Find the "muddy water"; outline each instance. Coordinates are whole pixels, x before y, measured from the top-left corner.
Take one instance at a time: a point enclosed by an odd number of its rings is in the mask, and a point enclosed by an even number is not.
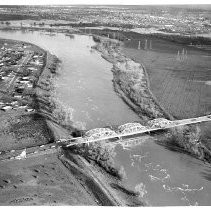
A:
[[[211,191],[211,167],[205,164],[200,161],[185,154],[172,151],[156,143],[156,139],[151,137],[140,137],[140,141],[137,143],[132,143],[128,145],[118,144],[116,147],[116,154],[115,161],[118,166],[124,167],[125,173],[124,183],[127,187],[136,191],[140,192],[140,197],[148,203],[148,205],[155,206],[165,206],[180,205],[184,206],[188,205],[211,205],[210,195]]]
[[[91,47],[94,43],[91,38],[87,36],[75,35],[74,39],[61,34],[56,34],[53,36],[48,35],[44,32],[22,32],[18,31],[14,32],[10,31],[4,32],[0,30],[0,37],[26,41],[36,44],[56,55],[61,59],[62,63],[61,71],[56,83],[56,92],[60,101],[73,110],[72,116],[76,126],[87,128],[101,127],[112,124],[120,124],[140,120],[123,102],[116,94],[113,90],[112,81],[111,64],[102,59],[100,55],[96,52],[91,52]],[[117,165],[124,167],[125,173],[124,183],[130,188],[140,192],[140,197],[150,205],[154,206],[171,205],[211,205],[211,168],[200,161],[181,153],[175,152],[156,144],[156,140],[149,137],[142,137],[138,144],[123,145],[119,144],[116,147],[116,154],[115,161]]]
[[[131,110],[113,90],[111,64],[106,61],[95,51],[91,50],[91,46],[95,44],[91,37],[80,35],[75,35],[73,39],[63,34],[55,34],[52,36],[44,32],[24,32],[18,31],[14,32],[10,31],[5,32],[1,31],[0,36],[1,37],[25,41],[33,43],[45,49],[56,55],[62,62],[62,66],[61,73],[56,82],[56,90],[57,96],[61,102],[71,110],[72,114],[72,120],[77,128],[89,129],[97,127],[102,127],[113,124],[113,125],[117,125],[129,122],[140,120],[138,116]]]

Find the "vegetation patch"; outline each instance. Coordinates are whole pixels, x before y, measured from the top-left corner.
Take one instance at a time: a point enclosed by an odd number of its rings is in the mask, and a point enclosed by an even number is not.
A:
[[[112,143],[108,143],[104,142],[100,141],[102,142],[97,142],[93,143],[85,144],[74,146],[71,147],[70,151],[74,153],[79,154],[83,157],[89,161],[93,161],[98,165],[103,168],[106,172],[119,179],[122,179],[123,177],[123,173],[122,173],[120,168],[117,168],[117,167],[114,162],[114,158],[116,154],[115,151],[115,147]]]
[[[145,120],[155,119],[162,117],[169,119],[175,119],[167,112],[165,110],[157,100],[151,92],[149,88],[149,80],[147,76],[147,72],[145,71],[144,66],[142,69],[141,64],[139,67],[129,64],[134,60],[128,59],[118,51],[119,45],[114,42],[111,43],[111,41],[101,37],[97,37],[98,41],[95,48],[102,53],[103,57],[113,63],[113,69],[112,69],[114,77],[114,86],[116,91],[121,95],[126,95],[127,99],[123,97],[126,102],[133,108],[140,117],[145,116]],[[211,155],[210,151],[206,146],[200,139],[201,135],[199,127],[196,124],[191,126],[186,126],[169,130],[171,137],[167,139],[166,143],[171,144],[184,149],[184,150],[200,159],[205,160],[209,162],[211,161]],[[137,106],[135,106],[128,102],[129,98],[131,102]],[[168,102],[168,100],[165,101]]]

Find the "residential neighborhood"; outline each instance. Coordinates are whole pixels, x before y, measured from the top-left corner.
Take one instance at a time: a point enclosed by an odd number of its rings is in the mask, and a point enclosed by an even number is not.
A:
[[[39,74],[44,64],[44,53],[35,52],[31,50],[31,45],[21,44],[15,44],[14,46],[10,46],[5,42],[2,46],[0,50],[0,82],[1,80],[0,86],[0,90],[3,94],[6,90],[6,92],[11,93],[6,97],[0,97],[0,110],[3,111],[22,109],[27,112],[31,112],[35,110],[29,106],[28,102],[31,100],[29,96],[32,92],[33,86],[36,81]]]

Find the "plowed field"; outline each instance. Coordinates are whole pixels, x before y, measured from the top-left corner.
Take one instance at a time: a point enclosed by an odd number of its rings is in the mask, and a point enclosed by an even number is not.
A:
[[[138,45],[138,40],[126,41],[123,51],[125,55],[132,58],[138,62],[143,63],[149,75],[151,90],[158,100],[169,113],[179,119],[202,116],[211,112],[211,51],[200,50],[190,46],[183,46],[178,44],[156,40],[152,40],[152,50],[144,50],[143,47],[139,50],[137,49]],[[178,58],[177,54],[179,49],[181,55],[183,48],[187,51],[187,55],[183,60]]]

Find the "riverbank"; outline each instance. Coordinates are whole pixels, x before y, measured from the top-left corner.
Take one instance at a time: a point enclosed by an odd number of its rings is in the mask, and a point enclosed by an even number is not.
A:
[[[49,36],[54,36],[56,32],[57,33],[63,33],[67,35],[68,36],[72,35],[73,33],[75,34],[80,33],[80,30],[76,28],[64,27],[59,27],[61,28],[55,27],[38,27],[40,26],[36,27],[37,26],[33,27],[25,27],[13,26],[10,26],[6,27],[1,27],[0,30],[5,31],[14,31],[18,30],[23,31],[38,31],[48,33],[51,35]]]
[[[93,47],[101,53],[103,58],[112,63],[113,65],[112,71],[114,76],[113,81],[114,87],[116,91],[123,99],[127,103],[132,107],[139,116],[141,118],[146,121],[157,118],[164,117],[172,120],[172,116],[165,112],[157,102],[154,97],[150,91],[149,86],[149,80],[145,70],[144,66],[137,63],[120,53],[120,43],[116,42],[100,37],[95,37],[94,40],[99,39],[99,43]]]
[[[61,138],[68,138],[70,133],[74,130],[71,126],[72,122],[69,120],[68,116],[68,112],[56,98],[55,91],[55,80],[59,73],[60,65],[61,61],[55,56],[47,52],[46,64],[45,69],[42,74],[38,81],[35,91],[36,93],[34,96],[34,105],[36,110],[45,118],[48,125],[52,131],[54,135],[54,142]]]
[[[121,175],[124,176],[124,168],[119,168],[114,165],[112,165],[112,156],[110,152],[109,154],[110,145],[104,144],[106,145],[96,144],[90,144],[86,147],[80,147],[76,153],[80,151],[80,149],[82,150],[80,155],[84,157],[90,164],[91,165],[95,167],[95,169],[98,168],[102,173],[102,181],[104,184],[104,176],[110,176],[109,180],[118,180],[119,185],[115,184],[108,184],[108,187],[112,185],[112,190],[118,191],[123,193],[126,198],[129,194],[136,198],[137,196],[138,198],[138,193],[134,192],[133,191],[129,189],[125,189],[122,183],[121,176],[117,175],[123,174]],[[44,116],[49,119],[50,122],[53,122],[50,120],[52,116],[53,120],[52,113],[48,111],[50,110],[46,110],[46,108],[49,108],[50,104],[46,105],[46,107],[41,105],[41,109],[39,110],[42,110]],[[46,81],[43,81],[43,84],[41,81],[40,83],[42,87],[38,89],[43,93],[39,94],[42,96],[46,93],[50,93],[51,92],[43,91],[43,89],[47,89],[48,90],[50,86],[45,86]],[[41,101],[39,98],[39,102],[44,104],[43,102],[48,102],[48,100],[52,97],[40,97],[44,100]],[[61,131],[59,135],[57,136],[61,136],[64,134],[59,125],[55,123],[52,124]],[[99,192],[99,191],[94,189],[96,188],[91,185],[92,186],[88,188],[91,190]],[[60,113],[62,109],[57,108],[57,114],[59,114]],[[143,202],[139,201],[136,205],[142,205]],[[86,178],[85,181],[81,184],[86,187]],[[136,203],[132,203],[129,200],[128,205],[133,205]],[[69,132],[69,131],[63,127],[65,132],[66,131],[68,136]],[[74,152],[70,149],[67,151],[72,154]],[[69,155],[68,158],[69,159],[73,160]],[[133,66],[129,61],[129,65]],[[127,99],[129,98],[125,96],[126,100]],[[95,172],[96,176],[98,175]],[[78,134],[80,135],[80,131]],[[86,175],[86,171],[85,169],[85,173]],[[48,78],[47,75],[46,78]],[[62,119],[61,122],[63,122]],[[100,57],[99,55],[98,58]],[[48,80],[47,83],[49,82]],[[131,104],[133,103],[132,101]],[[146,119],[147,121],[147,116]],[[115,174],[116,173],[117,177]],[[103,200],[103,195],[102,198]]]
[[[149,79],[147,72],[143,64],[136,63],[134,60],[127,57],[120,52],[121,47],[121,43],[115,40],[115,41],[101,37],[94,37],[94,40],[98,42],[93,48],[100,52],[102,57],[113,64],[112,72],[114,77],[113,81],[114,87],[116,91],[123,99],[127,103],[132,107],[139,116],[141,118],[146,121],[148,121],[152,119],[165,117],[170,120],[175,119],[170,114],[165,111],[163,107],[159,104],[156,98],[150,90],[150,86]]]
[[[0,154],[3,158],[6,154],[6,160],[2,159],[1,164],[0,183],[1,193],[0,205],[42,205],[46,204],[51,205],[98,205],[96,196],[84,188],[76,178],[78,178],[68,170],[58,157],[62,156],[62,152],[58,148],[56,153],[49,155],[45,148],[43,154],[38,152],[39,146],[43,148],[44,146],[56,141],[61,138],[68,138],[72,132],[71,127],[71,123],[68,118],[68,113],[55,97],[54,91],[55,87],[54,81],[56,76],[59,74],[60,62],[57,57],[42,49],[35,45],[29,43],[10,40],[2,40],[3,43],[7,42],[7,47],[9,44],[12,49],[14,44],[31,45],[30,50],[38,51],[44,54],[42,67],[36,72],[36,76],[33,81],[33,88],[27,91],[27,101],[24,92],[22,97],[24,98],[25,104],[31,108],[32,112],[26,114],[25,110],[14,109],[4,112],[0,111],[1,127],[1,136],[3,141],[0,142],[1,147]],[[13,156],[25,148],[27,152],[27,159],[17,160]],[[14,164],[18,165],[20,170],[24,165],[25,169],[24,172],[19,173],[19,180],[17,180]],[[28,155],[29,151],[35,148],[36,157]],[[5,92],[1,97],[5,103],[5,97],[12,97],[10,94]],[[57,174],[62,175],[68,174],[68,178],[58,178]],[[36,192],[40,186],[41,190],[38,196]],[[59,165],[51,170],[49,166]],[[47,191],[50,195],[50,199],[45,195]],[[19,70],[17,81],[21,75]],[[17,135],[11,138],[13,132]],[[57,196],[59,191],[62,198]],[[14,90],[11,88],[10,92],[13,94]],[[6,133],[8,129],[11,133]],[[31,176],[31,172],[36,174]],[[64,188],[64,184],[66,188],[63,190],[59,190]],[[111,206],[116,204],[109,203]],[[51,189],[52,185],[55,189]],[[33,186],[29,183],[34,183]],[[35,190],[32,193],[32,188]],[[106,199],[105,194],[103,199]],[[70,183],[68,186],[66,182]],[[92,185],[94,186],[98,187],[98,185]],[[102,202],[101,205],[106,204]],[[34,167],[35,169],[30,169]]]
[[[79,148],[72,147],[74,148],[64,148],[64,156],[61,157],[61,160],[64,164],[75,176],[82,185],[96,197],[101,205],[110,206],[114,205],[115,206],[146,206],[146,203],[139,197],[139,193],[125,187],[122,179],[115,176],[97,163],[96,162],[96,158],[93,159],[88,156],[87,153],[78,155]],[[106,142],[103,146],[99,146],[98,149],[100,151],[101,155],[96,151],[96,156],[98,153],[98,159],[102,158],[103,154],[105,159],[105,147],[109,147]],[[87,149],[92,150],[88,145]],[[103,162],[107,160],[101,161]]]
[[[42,70],[37,76],[39,77],[35,84],[33,89],[30,93],[31,101],[31,106],[35,111],[33,121],[39,123],[39,119],[46,123],[44,126],[40,123],[42,125],[41,129],[36,127],[35,128],[38,134],[44,129],[48,128],[51,133],[51,137],[49,138],[49,142],[54,142],[61,138],[70,138],[74,135],[77,136],[82,134],[78,130],[73,128],[72,125],[71,119],[68,112],[68,108],[63,105],[59,101],[56,96],[55,87],[56,86],[55,82],[56,78],[60,73],[60,66],[58,59],[54,56],[47,52],[45,57],[46,61]],[[94,172],[94,167],[98,172],[92,173],[87,176],[87,164],[81,166],[81,173],[86,177],[85,181],[80,183],[83,187],[87,189],[87,193],[93,193],[93,197],[99,200],[99,205],[143,205],[142,201],[138,200],[136,201],[137,194],[131,192],[116,184],[114,184],[114,188],[110,187],[110,183],[116,180],[115,176],[110,175],[111,170],[115,170],[109,166],[105,161],[105,164],[100,166],[93,160],[89,167],[92,165]],[[15,147],[12,144],[10,150],[14,150],[21,149],[26,147],[27,151],[34,145],[38,144],[31,144],[20,147]],[[102,194],[103,191],[106,191],[111,194],[115,191],[119,192],[119,194],[109,198],[108,194]],[[95,182],[90,180],[97,180],[98,175],[102,177],[101,181]],[[107,176],[108,183],[102,185],[104,178]],[[39,145],[48,144],[48,142],[41,141]],[[101,192],[101,196],[99,197],[99,193],[95,193],[97,188],[97,192]],[[69,169],[70,169],[68,165],[65,165],[66,161],[65,160],[64,165]],[[121,198],[122,202],[116,202]],[[68,171],[72,174],[75,171]],[[73,174],[77,178],[78,174]],[[71,155],[72,151],[68,150]],[[69,163],[70,165],[72,160],[71,159]],[[21,138],[24,139],[25,135]],[[131,197],[130,194],[135,196]],[[76,156],[76,160],[79,158]],[[107,166],[107,172],[105,169]],[[87,178],[90,181],[86,181]],[[62,157],[63,153],[60,154]],[[83,161],[86,162],[85,158]],[[28,132],[29,135],[32,134]],[[46,156],[44,154],[43,158]],[[69,154],[68,158],[71,156]],[[77,180],[80,182],[80,179]],[[83,155],[80,156],[84,157]],[[27,205],[27,199],[26,202]]]
[[[114,78],[113,80],[115,89],[127,104],[131,106],[135,111],[143,120],[143,125],[147,120],[159,118],[175,119],[170,114],[165,112],[165,110],[158,102],[155,97],[150,90],[149,84],[149,80],[147,76],[147,72],[143,65],[135,63],[132,59],[130,59],[123,55],[120,49],[120,43],[116,42],[111,42],[113,40],[102,37],[95,37],[94,40],[98,42],[94,48],[100,52],[105,59],[113,64],[112,73],[113,71]],[[200,134],[199,127],[194,125],[195,126],[185,126],[178,128],[171,129],[169,132],[169,138],[165,139],[166,144],[171,144],[178,147],[182,148],[187,152],[192,155],[202,160],[206,161],[211,162],[211,152],[200,139]]]
[[[1,136],[5,141],[0,141],[1,149],[1,153],[7,150],[22,149],[54,142],[61,138],[67,138],[71,136],[72,132],[77,131],[71,126],[72,123],[69,117],[68,109],[67,109],[56,99],[54,83],[55,78],[58,74],[60,67],[60,60],[54,55],[31,43],[12,40],[7,40],[3,39],[1,43],[6,43],[8,48],[10,47],[13,51],[13,46],[20,45],[31,46],[27,48],[27,52],[32,52],[36,56],[43,53],[43,64],[36,67],[36,65],[30,67],[31,60],[22,66],[17,75],[10,89],[9,94],[6,92],[7,86],[6,84],[2,83],[0,97],[1,103],[7,104],[10,103],[14,104],[19,103],[22,107],[17,106],[5,111],[0,110],[1,124],[1,130],[0,132]],[[18,95],[18,100],[16,97],[17,93],[15,87],[20,83],[18,81],[25,77],[26,78],[30,78],[30,82],[33,84],[32,88],[23,89],[23,93]],[[26,70],[28,67],[35,70],[32,72]],[[1,73],[6,74],[7,70],[2,69]],[[15,68],[12,72],[16,73]]]
[[[54,140],[54,136],[51,129],[49,127],[46,120],[39,111],[37,102],[36,100],[38,96],[36,92],[37,85],[39,80],[48,67],[46,60],[47,52],[37,46],[30,43],[11,40],[1,40],[4,44],[6,43],[5,47],[9,47],[13,50],[17,52],[21,52],[23,46],[24,57],[18,62],[22,63],[22,67],[14,66],[12,72],[9,67],[5,67],[1,69],[1,74],[5,75],[4,78],[8,78],[9,82],[9,86],[2,80],[0,99],[3,107],[0,112],[1,124],[1,129],[0,134],[2,141],[0,142],[1,148],[1,152],[8,150],[23,149],[23,148],[35,146],[53,142]],[[29,64],[36,58],[40,58],[39,65]],[[26,85],[22,89],[21,83],[30,84]],[[27,65],[33,70],[34,71],[27,70]],[[14,75],[11,81],[9,75]],[[4,109],[6,103],[7,107],[9,109]],[[29,58],[28,60],[27,55]]]

